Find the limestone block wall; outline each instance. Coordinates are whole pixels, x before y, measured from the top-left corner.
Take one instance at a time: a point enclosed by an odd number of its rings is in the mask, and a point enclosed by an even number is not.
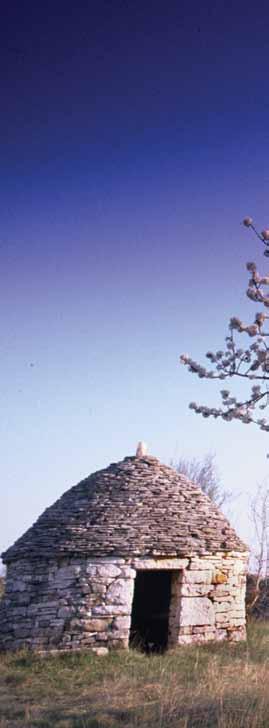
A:
[[[128,648],[135,575],[138,569],[172,569],[172,588],[169,618],[169,646],[194,642],[228,639],[233,641],[245,638],[245,579],[247,554],[231,552],[183,559],[176,558],[140,559],[109,558],[95,559],[67,557],[55,562],[51,560],[32,563],[27,560],[14,561],[8,566],[5,597],[0,603],[0,649],[17,649],[24,646],[42,652],[65,650],[91,649],[100,654],[105,654],[109,648]]]
[[[225,555],[221,554],[199,558],[194,558],[190,560],[189,568],[182,572],[177,585],[178,599],[178,632],[177,643],[182,644],[198,642],[226,640],[237,641],[244,639],[246,635],[245,624],[245,600],[247,555],[234,553]]]
[[[28,561],[18,561],[11,564],[7,572],[5,596],[0,605],[0,649],[17,649],[24,646],[40,651],[65,650],[91,648],[100,653],[105,652],[107,647],[127,647],[128,645],[135,572],[123,559],[98,559],[94,560],[65,558],[57,564],[51,561],[32,564]]]

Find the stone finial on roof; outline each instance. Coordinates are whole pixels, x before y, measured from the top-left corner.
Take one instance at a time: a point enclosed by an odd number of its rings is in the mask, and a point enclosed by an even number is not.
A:
[[[146,455],[147,453],[147,446],[145,442],[141,441],[138,444],[136,451],[136,457],[142,457]]]

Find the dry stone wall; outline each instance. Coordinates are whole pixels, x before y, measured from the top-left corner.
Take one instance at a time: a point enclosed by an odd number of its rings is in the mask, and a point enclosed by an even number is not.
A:
[[[169,619],[169,646],[188,643],[227,639],[234,641],[245,638],[245,581],[247,555],[239,551],[191,558],[161,558],[157,559],[141,558],[63,558],[57,563],[53,560],[32,561],[24,559],[12,562],[8,565],[5,596],[0,603],[0,649],[16,649],[25,646],[40,652],[89,649],[103,655],[111,648],[128,648],[132,605],[136,571],[140,569],[168,569],[173,571]]]
[[[245,599],[247,556],[235,554],[220,555],[206,556],[202,559],[196,557],[190,561],[189,568],[183,572],[178,583],[178,595],[179,613],[177,644],[183,644],[197,642],[217,641],[224,640],[237,641],[245,639]]]

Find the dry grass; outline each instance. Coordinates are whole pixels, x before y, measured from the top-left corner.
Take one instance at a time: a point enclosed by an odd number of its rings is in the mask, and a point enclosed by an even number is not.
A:
[[[269,728],[269,624],[252,624],[249,629],[248,644],[230,645],[232,644],[181,648],[161,656],[155,655],[149,656],[133,651],[111,654],[106,657],[97,657],[89,654],[63,655],[59,657],[40,658],[25,652],[0,656],[0,728],[125,728]]]

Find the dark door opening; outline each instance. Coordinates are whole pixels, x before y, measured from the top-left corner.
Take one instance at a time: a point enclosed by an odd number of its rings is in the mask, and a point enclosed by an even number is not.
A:
[[[149,571],[138,571],[136,575],[132,612],[130,639],[130,646],[141,648],[147,652],[160,652],[167,648],[169,611],[171,591],[171,571],[163,570]]]

